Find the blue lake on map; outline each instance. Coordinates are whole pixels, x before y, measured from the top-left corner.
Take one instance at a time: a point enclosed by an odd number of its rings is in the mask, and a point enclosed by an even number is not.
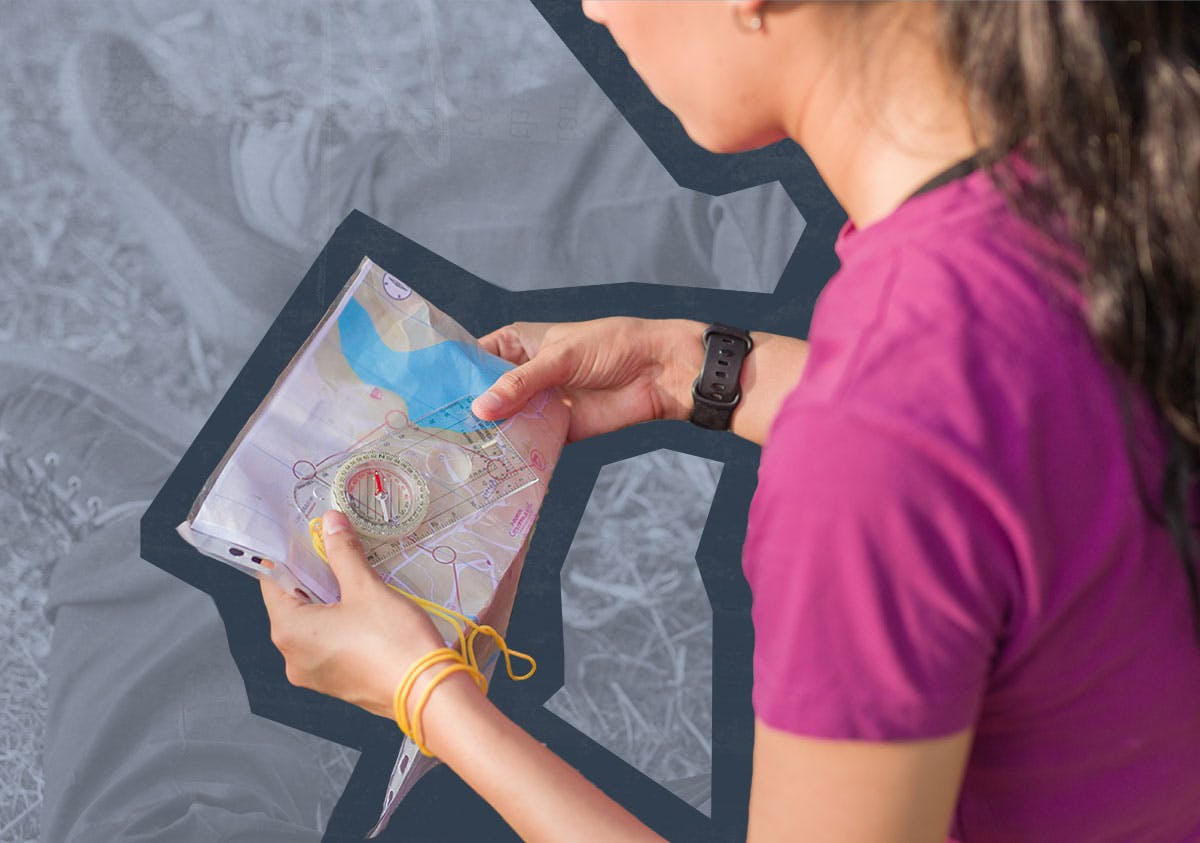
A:
[[[505,371],[514,368],[513,364],[465,342],[448,340],[420,349],[401,351],[389,347],[380,337],[370,316],[363,306],[351,297],[337,320],[342,354],[358,378],[364,382],[396,393],[408,404],[410,418],[415,420],[464,396],[473,398],[484,391]],[[475,426],[470,415],[461,422],[447,426],[459,430]]]

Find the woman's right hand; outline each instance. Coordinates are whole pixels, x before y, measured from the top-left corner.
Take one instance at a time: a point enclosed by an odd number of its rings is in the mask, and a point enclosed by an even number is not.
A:
[[[571,412],[567,443],[650,420],[687,418],[691,404],[691,383],[703,364],[702,324],[687,319],[649,319],[630,317],[608,317],[580,322],[514,322],[481,337],[479,343],[487,351],[515,364],[472,404],[472,410],[480,419],[493,420],[514,415],[538,392],[549,387],[560,387]]]

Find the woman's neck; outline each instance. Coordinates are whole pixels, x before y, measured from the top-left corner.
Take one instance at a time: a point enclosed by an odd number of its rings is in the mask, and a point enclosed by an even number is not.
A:
[[[780,107],[785,133],[804,148],[828,187],[858,228],[864,228],[886,216],[930,178],[978,150],[980,143],[973,136],[965,97],[956,78],[946,70],[937,51],[936,8],[924,3],[908,6],[881,22],[851,4],[820,8],[820,17],[789,16],[776,22],[806,28],[810,44],[820,38],[825,50],[796,51],[792,73],[782,77],[795,82],[780,86]],[[837,35],[856,22],[847,15],[860,15],[859,25],[878,26],[860,58],[837,52],[838,47],[852,40]],[[807,93],[803,97],[789,95],[788,88]]]

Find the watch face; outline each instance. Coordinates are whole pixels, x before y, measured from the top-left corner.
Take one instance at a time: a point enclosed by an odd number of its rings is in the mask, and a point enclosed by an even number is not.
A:
[[[381,451],[369,451],[354,456],[340,467],[333,478],[334,504],[346,515],[359,533],[375,537],[401,537],[410,533],[424,520],[429,504],[429,489],[425,480],[413,465],[401,457]]]

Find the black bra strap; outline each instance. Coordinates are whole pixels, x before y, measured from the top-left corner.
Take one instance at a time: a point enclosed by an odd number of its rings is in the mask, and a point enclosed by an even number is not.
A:
[[[980,167],[980,162],[977,156],[973,155],[956,163],[950,167],[937,174],[919,187],[903,201],[907,201],[921,194],[931,191],[948,183],[972,173]]]

